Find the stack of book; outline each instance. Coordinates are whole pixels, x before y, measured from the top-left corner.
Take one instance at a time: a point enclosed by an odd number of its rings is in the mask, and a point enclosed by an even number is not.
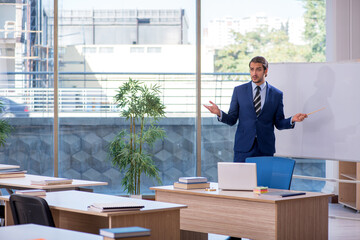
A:
[[[60,178],[49,178],[49,179],[31,180],[31,184],[34,185],[57,185],[66,184],[70,184],[74,181],[72,179]]]
[[[46,191],[45,190],[37,189],[32,189],[30,190],[17,190],[16,189],[15,194],[27,195],[36,196],[44,196],[46,195]]]
[[[126,227],[107,229],[100,229],[100,235],[102,235],[104,240],[108,240],[124,238],[132,237],[131,239],[135,238],[141,240],[149,239],[150,234],[150,230],[145,228],[135,226],[133,227]]]
[[[0,170],[0,178],[14,178],[25,177],[25,173],[28,171],[24,171],[12,169],[10,170]]]
[[[174,185],[175,188],[188,189],[203,189],[208,188],[210,187],[210,183],[208,182],[206,177],[180,177],[178,182],[175,182]]]
[[[138,204],[132,201],[122,201],[124,202],[108,203],[94,203],[89,206],[88,205],[88,210],[92,211],[101,212],[105,212],[124,211],[135,210],[139,210],[142,208],[144,208],[144,205]]]

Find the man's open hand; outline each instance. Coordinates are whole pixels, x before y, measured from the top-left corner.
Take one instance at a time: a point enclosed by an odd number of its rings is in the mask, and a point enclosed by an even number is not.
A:
[[[203,105],[204,107],[208,109],[211,113],[216,114],[219,118],[220,116],[220,110],[216,104],[215,104],[211,101],[208,102],[212,105]]]

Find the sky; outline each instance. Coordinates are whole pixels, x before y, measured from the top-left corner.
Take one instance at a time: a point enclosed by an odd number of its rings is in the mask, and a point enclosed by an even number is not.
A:
[[[241,18],[255,15],[259,13],[264,13],[269,17],[278,17],[286,19],[291,18],[301,18],[304,12],[303,4],[304,4],[302,0],[224,0],[202,0],[201,5],[202,10],[201,14],[202,18],[202,26],[206,27],[208,22],[212,19],[228,17]],[[87,10],[92,9],[179,9],[177,8],[185,9],[185,12],[189,21],[189,39],[192,43],[195,36],[195,22],[196,0],[100,0],[58,0],[59,8],[60,9],[72,10],[77,9]]]

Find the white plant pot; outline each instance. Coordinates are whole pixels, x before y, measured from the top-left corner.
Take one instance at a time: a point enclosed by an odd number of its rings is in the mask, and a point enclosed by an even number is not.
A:
[[[139,195],[130,195],[130,198],[142,199],[142,195],[141,194]]]

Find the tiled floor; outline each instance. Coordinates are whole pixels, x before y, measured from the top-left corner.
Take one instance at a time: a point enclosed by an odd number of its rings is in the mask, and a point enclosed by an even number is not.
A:
[[[345,207],[340,204],[329,204],[329,240],[360,240],[360,213],[352,209]],[[228,237],[226,236],[214,234],[209,234],[209,240],[224,240]]]

